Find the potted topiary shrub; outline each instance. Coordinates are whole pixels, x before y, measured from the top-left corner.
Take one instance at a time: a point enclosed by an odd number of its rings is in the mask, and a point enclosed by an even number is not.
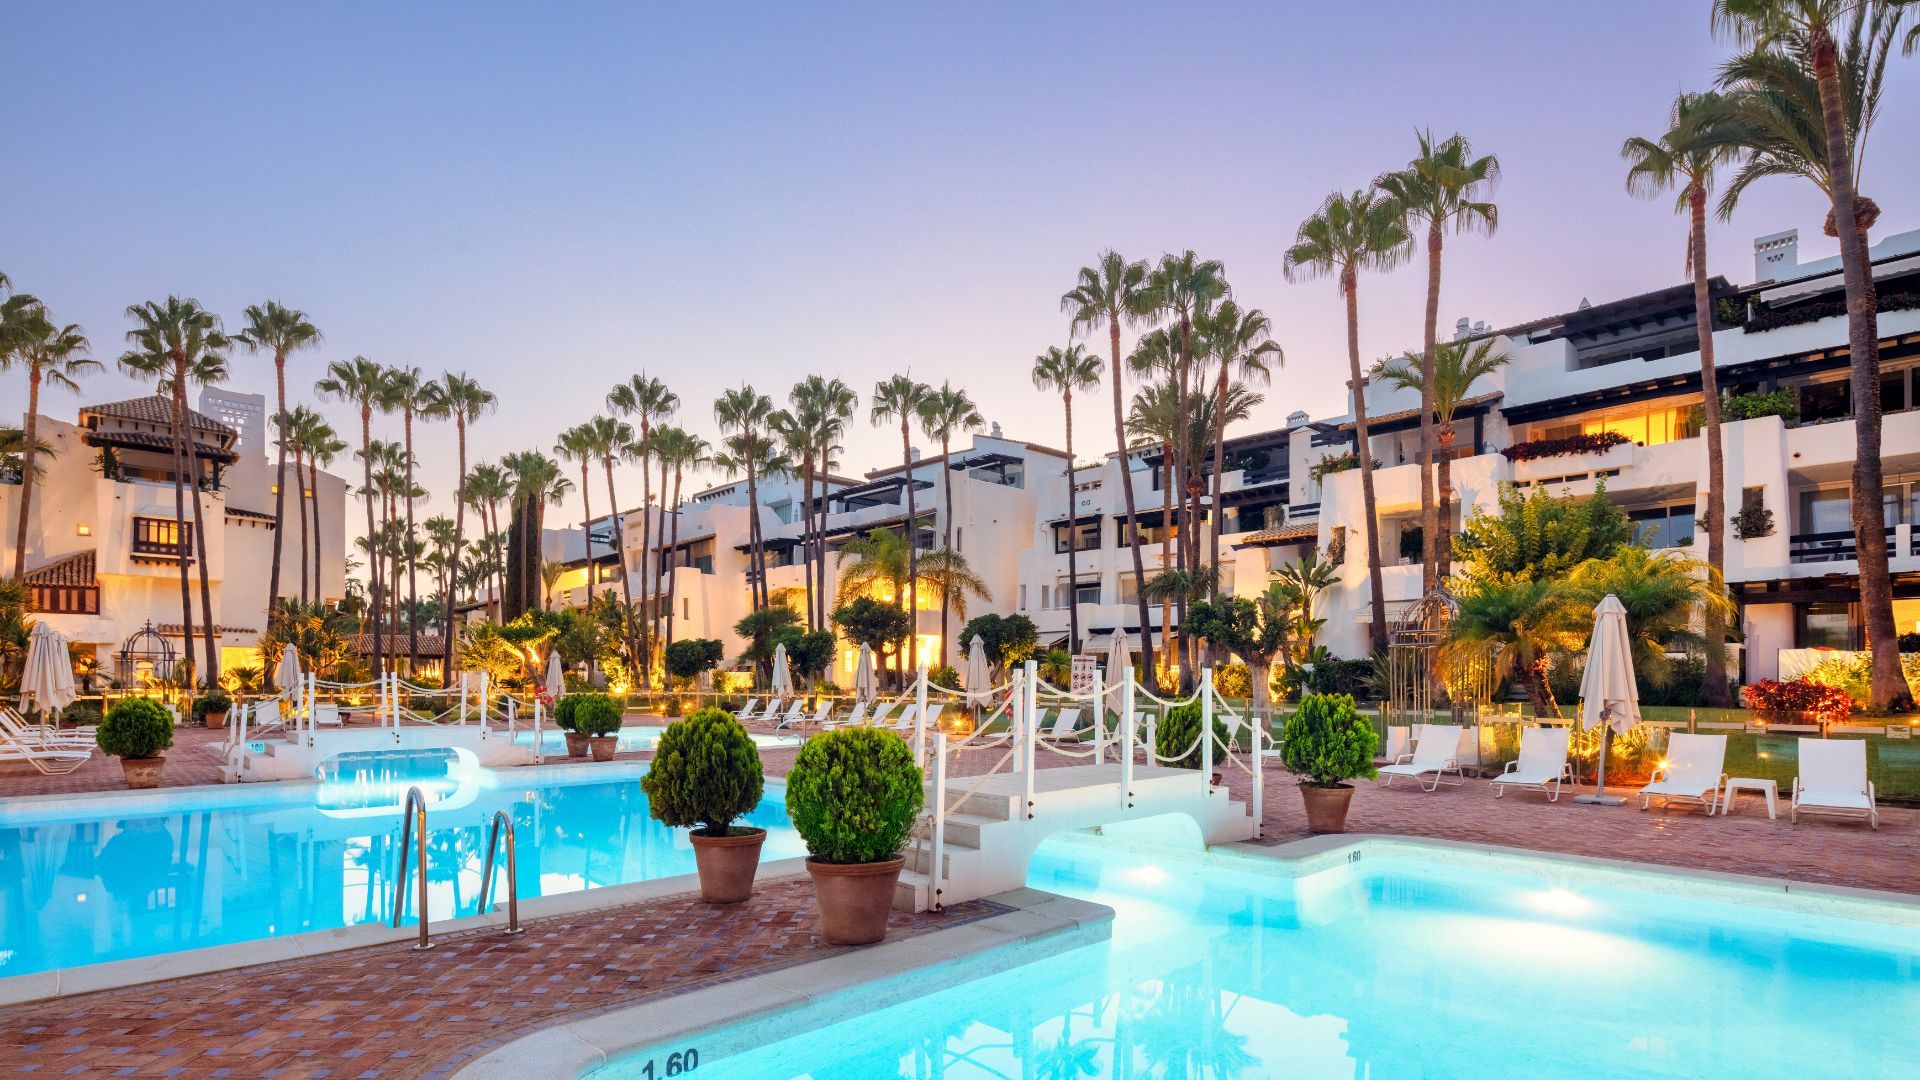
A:
[[[1378,737],[1371,724],[1359,714],[1352,696],[1344,694],[1307,694],[1284,726],[1280,752],[1285,766],[1299,777],[1310,831],[1317,833],[1342,833],[1354,789],[1346,781],[1377,776],[1373,760]]]
[[[1155,729],[1155,751],[1160,763],[1168,767],[1197,770],[1201,767],[1203,756],[1199,735],[1202,718],[1202,706],[1196,702],[1168,708]],[[1214,744],[1213,759],[1215,763],[1223,762],[1230,743],[1230,734],[1223,720],[1217,714],[1214,720]],[[1210,775],[1210,782],[1217,787],[1223,782],[1223,772],[1216,770]]]
[[[172,717],[159,702],[146,698],[129,698],[111,705],[95,732],[96,743],[103,752],[120,758],[128,786],[135,789],[152,788],[157,785],[164,766],[163,751],[170,747],[173,739]]]
[[[564,695],[554,706],[552,715],[554,723],[564,734],[568,757],[585,759],[588,755],[590,749],[586,736],[575,729],[574,720],[574,713],[582,695]]]
[[[654,757],[642,781],[652,818],[671,827],[689,827],[704,901],[719,904],[743,902],[750,897],[766,830],[732,823],[758,806],[764,791],[763,768],[759,753],[746,729],[730,714],[717,708],[704,708],[668,726],[655,745]]]
[[[223,690],[216,688],[195,699],[192,704],[192,714],[196,721],[200,722],[207,728],[221,728],[225,726],[232,702]]]
[[[787,812],[811,853],[807,863],[818,897],[821,941],[830,944],[857,945],[883,940],[895,886],[905,860],[899,854],[911,833],[923,803],[922,775],[904,739],[885,731],[854,726],[813,736],[801,749],[787,780]]]
[[[596,694],[571,695],[571,699],[579,699],[571,715],[573,729],[588,743],[593,761],[603,762],[612,760],[617,746],[617,734],[623,724],[621,706],[608,695]]]

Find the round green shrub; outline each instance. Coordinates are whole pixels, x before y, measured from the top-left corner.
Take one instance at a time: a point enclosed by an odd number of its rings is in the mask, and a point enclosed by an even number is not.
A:
[[[1352,696],[1344,694],[1308,694],[1286,723],[1281,737],[1281,760],[1290,771],[1304,778],[1303,783],[1321,787],[1337,787],[1347,780],[1377,776],[1374,759],[1378,737],[1371,723],[1360,716]]]
[[[755,809],[764,794],[764,773],[759,753],[747,731],[731,714],[716,708],[704,708],[668,726],[656,744],[654,758],[641,783],[648,798],[651,817],[671,827],[696,827],[699,834],[712,837],[733,835],[732,821]]]
[[[155,757],[171,746],[173,739],[172,717],[159,702],[146,698],[129,698],[116,703],[108,710],[96,732],[96,743],[103,752],[116,757],[142,759]]]
[[[197,722],[204,722],[207,716],[214,713],[224,713],[230,711],[232,703],[228,695],[221,691],[215,690],[194,700],[192,706],[192,717]]]
[[[574,711],[578,704],[579,694],[570,694],[561,697],[553,706],[551,717],[555,726],[565,731],[573,731]]]
[[[576,702],[570,713],[571,729],[589,737],[601,737],[617,733],[622,727],[622,708],[613,698],[603,693],[569,695],[564,701]]]
[[[811,853],[822,862],[842,864],[881,862],[896,856],[909,838],[923,803],[922,776],[904,739],[884,731],[855,727],[827,732],[807,740],[788,776],[786,801],[789,815]]]
[[[1201,704],[1195,703],[1169,708],[1161,718],[1155,729],[1155,752],[1160,758],[1160,763],[1169,767],[1198,770],[1202,763],[1202,749],[1198,738],[1202,717]],[[1223,719],[1217,712],[1214,722],[1215,746],[1212,760],[1217,764],[1223,760],[1231,738]]]

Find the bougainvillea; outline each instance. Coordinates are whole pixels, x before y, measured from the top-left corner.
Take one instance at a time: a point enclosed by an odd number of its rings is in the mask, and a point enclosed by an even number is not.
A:
[[[1595,433],[1585,433],[1559,438],[1522,441],[1500,451],[1509,461],[1518,462],[1552,457],[1603,452],[1613,447],[1630,443],[1631,439],[1618,432],[1604,431]]]
[[[1820,724],[1845,720],[1852,713],[1853,701],[1845,690],[1803,679],[1789,681],[1765,680],[1743,687],[1742,694],[1743,702],[1763,719],[1772,722],[1791,722],[1807,716]]]

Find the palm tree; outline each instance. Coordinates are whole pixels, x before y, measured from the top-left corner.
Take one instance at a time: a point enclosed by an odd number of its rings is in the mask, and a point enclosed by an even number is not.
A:
[[[840,452],[847,425],[857,409],[857,394],[841,380],[809,375],[794,387],[789,397],[794,422],[791,434],[798,442],[787,450],[802,461],[803,499],[803,552],[808,561],[809,627],[816,630],[827,627],[828,613],[825,592],[824,534],[825,520],[825,498],[829,486],[825,478],[836,465],[834,455]],[[817,473],[821,478],[821,496],[816,508],[812,484]]]
[[[1766,175],[1797,175],[1813,180],[1828,195],[1831,211],[1825,229],[1839,244],[1849,323],[1849,352],[1856,445],[1851,488],[1851,517],[1857,536],[1861,604],[1872,657],[1872,700],[1876,709],[1911,709],[1913,700],[1901,671],[1885,545],[1864,542],[1884,530],[1880,382],[1876,290],[1869,263],[1867,233],[1878,216],[1878,206],[1857,192],[1858,169],[1878,103],[1881,74],[1908,6],[1883,0],[1715,0],[1712,26],[1750,50],[1726,64],[1719,79],[1723,88],[1739,89],[1727,131],[1749,152],[1748,162],[1731,182],[1720,207],[1724,216],[1749,182]],[[1834,31],[1841,18],[1847,18],[1845,47]]]
[[[302,405],[276,415],[273,422],[278,432],[276,442],[283,457],[291,453],[293,460],[293,482],[296,493],[295,508],[300,528],[300,604],[310,603],[308,567],[312,561],[313,546],[309,537],[308,516],[306,504],[307,474],[304,467],[318,428],[325,423],[319,414],[307,406]],[[272,676],[270,671],[268,677],[270,686]]]
[[[119,360],[120,370],[132,376],[154,379],[171,400],[171,438],[174,454],[175,534],[179,552],[183,639],[190,654],[193,631],[185,498],[190,476],[196,526],[205,521],[201,508],[197,444],[192,435],[186,396],[188,383],[216,381],[224,376],[225,354],[231,343],[218,318],[193,299],[170,296],[164,301],[151,301],[129,307],[126,314],[138,324],[125,335],[131,347]],[[219,674],[204,546],[204,529],[195,528],[199,553],[202,613],[206,624],[203,673],[210,680]]]
[[[875,426],[897,420],[901,431],[902,475],[906,491],[907,517],[906,525],[908,571],[906,587],[898,596],[915,630],[909,634],[906,662],[913,671],[919,667],[917,620],[919,525],[916,499],[917,481],[913,472],[914,456],[911,444],[911,424],[920,414],[933,392],[926,384],[915,381],[909,375],[901,374],[875,384],[870,404],[870,421]]]
[[[416,416],[434,417],[437,394],[432,381],[417,367],[391,369],[389,373],[391,410],[401,413],[403,420],[404,469],[406,496],[404,503],[407,541],[404,547],[408,587],[407,597],[408,667],[410,676],[418,668],[417,595],[417,567],[414,514],[414,481],[413,424]]]
[[[388,395],[387,369],[363,356],[355,356],[351,361],[335,361],[328,365],[327,374],[315,386],[320,393],[351,404],[358,412],[360,421],[363,470],[362,494],[365,508],[367,534],[370,541],[377,534],[373,469],[374,458],[371,419],[375,409],[383,409]],[[384,673],[384,637],[381,616],[385,597],[379,559],[370,557],[369,568],[371,590],[369,631],[372,635],[372,662],[375,673]]]
[[[715,404],[715,418],[721,430],[738,434],[739,447],[732,457],[744,473],[748,487],[749,519],[750,571],[752,575],[753,610],[758,610],[770,603],[766,580],[766,571],[758,494],[758,466],[768,451],[767,428],[774,411],[772,400],[745,385],[738,389],[724,392]]]
[[[678,546],[682,480],[686,471],[698,468],[709,461],[710,446],[705,440],[678,427],[660,428],[655,434],[655,455],[672,469],[671,534],[667,549],[669,566]],[[677,575],[668,573],[666,600],[667,613],[664,643],[669,646],[673,643],[676,613]]]
[[[1061,297],[1061,308],[1069,317],[1073,334],[1090,334],[1104,325],[1109,337],[1113,425],[1136,587],[1137,613],[1146,668],[1154,671],[1154,636],[1148,621],[1148,601],[1139,589],[1145,578],[1126,432],[1124,385],[1120,342],[1122,322],[1138,325],[1151,319],[1151,294],[1145,287],[1147,267],[1144,261],[1129,262],[1111,249],[1100,253],[1094,265],[1081,268],[1075,286]]]
[[[482,464],[473,467],[467,474],[465,480],[466,499],[480,515],[489,557],[486,564],[487,584],[493,595],[489,615],[497,620],[500,614],[499,606],[504,598],[503,568],[500,549],[503,542],[499,519],[500,503],[511,497],[512,483],[507,473],[500,465]]]
[[[1426,225],[1428,283],[1423,352],[1423,372],[1434,372],[1443,244],[1446,232],[1494,234],[1499,219],[1496,205],[1484,197],[1498,182],[1501,167],[1494,155],[1475,157],[1468,139],[1458,133],[1437,143],[1429,130],[1418,133],[1419,152],[1405,169],[1380,175],[1374,183],[1405,213],[1409,235],[1416,224]],[[1421,489],[1423,544],[1423,591],[1432,592],[1438,580],[1440,526],[1434,488],[1435,438],[1433,387],[1430,381],[1421,384]],[[1360,456],[1364,459],[1370,451],[1362,446]]]
[[[524,513],[519,562],[522,569],[521,583],[523,588],[536,576],[544,581],[547,568],[541,547],[545,507],[561,507],[572,485],[559,463],[536,450],[529,450],[503,456],[502,464],[510,481],[510,498]],[[550,606],[550,597],[546,597],[543,607]]]
[[[321,420],[306,436],[307,441],[305,447],[309,481],[307,490],[311,499],[314,531],[313,558],[313,599],[315,603],[323,602],[322,549],[323,532],[318,494],[318,471],[323,467],[330,466],[337,457],[348,450],[348,445],[328,422]]]
[[[652,435],[654,425],[671,417],[679,407],[680,399],[659,380],[641,373],[614,387],[607,396],[607,405],[617,415],[633,417],[638,434],[634,444],[634,456],[641,472],[643,485],[641,550],[645,555],[652,543],[652,493],[648,462],[653,452]],[[641,585],[644,624],[649,628],[649,638],[654,623],[651,613],[656,584],[650,567],[643,565]],[[643,681],[651,678],[651,648],[636,659]]]
[[[1706,262],[1707,201],[1717,170],[1737,158],[1737,149],[1714,136],[1713,121],[1725,111],[1725,100],[1721,94],[1681,92],[1671,106],[1666,130],[1655,138],[1631,137],[1623,143],[1621,154],[1628,161],[1627,188],[1634,196],[1649,197],[1678,187],[1677,211],[1689,214],[1691,226],[1685,259],[1693,284],[1708,465],[1706,510],[1708,566],[1724,575],[1726,512],[1724,461],[1719,394],[1714,356],[1713,307]],[[1728,705],[1728,688],[1724,668],[1724,649],[1708,651],[1703,689],[1708,706]],[[1708,625],[1709,638],[1722,632],[1722,627]]]
[[[1586,560],[1558,583],[1566,603],[1560,611],[1570,622],[1566,632],[1579,641],[1591,633],[1594,607],[1607,595],[1615,595],[1625,608],[1635,674],[1654,686],[1664,686],[1672,679],[1674,654],[1699,653],[1709,657],[1726,649],[1723,637],[1694,630],[1696,612],[1706,611],[1708,627],[1725,627],[1736,613],[1719,572],[1677,550],[1652,550],[1632,544],[1622,546],[1607,558]]]
[[[248,326],[235,339],[255,352],[265,351],[272,353],[276,382],[276,424],[287,414],[286,365],[288,357],[298,350],[318,346],[322,336],[304,312],[270,300],[264,304],[250,306],[244,311]],[[278,450],[275,477],[274,533],[269,587],[268,610],[270,614],[279,611],[280,582],[283,548],[287,445],[283,441]],[[268,665],[268,686],[272,685],[272,665]],[[300,483],[299,468],[295,464],[295,485]]]
[[[580,470],[579,492],[583,505],[582,525],[586,568],[586,607],[591,608],[594,598],[594,585],[597,574],[592,551],[593,537],[593,519],[591,513],[589,468],[599,459],[601,449],[595,439],[595,434],[589,425],[581,424],[561,432],[553,448],[554,455],[564,461],[577,462]]]
[[[1091,390],[1099,386],[1102,366],[1101,358],[1090,354],[1078,343],[1070,343],[1064,348],[1052,347],[1034,359],[1032,377],[1035,387],[1043,392],[1052,391],[1061,394],[1065,424],[1066,480],[1066,500],[1069,536],[1068,551],[1069,575],[1069,653],[1078,653],[1080,644],[1077,607],[1077,527],[1076,470],[1073,441],[1073,395],[1075,390]]]
[[[613,524],[615,553],[618,562],[623,606],[623,622],[629,662],[640,671],[641,644],[636,633],[631,579],[624,557],[624,515],[620,512],[613,471],[615,462],[630,460],[640,452],[633,427],[612,417],[596,416],[581,426],[586,443],[599,459],[603,467]],[[643,589],[646,576],[643,568]],[[583,470],[583,492],[585,487]]]
[[[1371,633],[1373,652],[1380,653],[1388,646],[1377,508],[1365,393],[1367,382],[1360,361],[1358,323],[1357,283],[1361,270],[1390,271],[1412,253],[1405,212],[1376,189],[1360,189],[1348,194],[1335,192],[1298,228],[1294,243],[1284,255],[1284,271],[1289,281],[1322,276],[1334,276],[1345,301],[1350,384],[1360,468],[1371,601]]]
[[[19,580],[24,574],[29,518],[37,473],[36,457],[40,446],[37,423],[40,394],[43,383],[77,391],[79,379],[102,365],[84,355],[90,346],[78,324],[59,326],[46,317],[44,307],[37,307],[38,317],[15,323],[20,328],[14,344],[0,349],[0,371],[10,370],[16,359],[27,370],[28,402],[22,433],[21,460],[21,484],[12,578]]]
[[[459,567],[464,539],[464,512],[468,503],[467,428],[480,418],[493,412],[497,406],[497,397],[465,373],[444,372],[440,379],[430,385],[429,408],[434,417],[453,420],[457,437],[457,478],[451,547],[447,557],[449,570],[448,581],[453,582],[453,571]],[[443,628],[443,686],[450,685],[453,667],[454,608],[458,606],[450,583],[447,594],[446,624]]]
[[[1184,418],[1191,414],[1192,380],[1196,373],[1195,323],[1230,293],[1222,264],[1216,260],[1202,260],[1190,249],[1178,254],[1165,254],[1146,280],[1153,307],[1168,321],[1176,363],[1174,378],[1179,415]],[[1185,571],[1197,570],[1200,550],[1194,534],[1199,520],[1197,461],[1186,456],[1191,440],[1183,436],[1175,441],[1174,473],[1182,489],[1175,496],[1181,522],[1176,534],[1178,560]],[[1184,619],[1185,602],[1176,605]]]
[[[768,408],[758,429],[759,437],[751,439],[742,431],[726,437],[712,459],[714,465],[729,475],[749,478],[749,492],[757,492],[757,479],[792,473],[791,465],[772,438],[767,437],[768,425],[773,415],[770,401],[762,397],[761,402]],[[759,507],[756,496],[749,496],[754,501],[749,513],[750,564],[749,573],[754,602],[762,608],[774,603],[767,583],[764,536],[759,526]]]
[[[1231,298],[1222,300],[1205,318],[1201,327],[1211,362],[1218,366],[1215,396],[1216,418],[1224,414],[1228,398],[1229,381],[1234,368],[1238,368],[1238,378],[1265,384],[1272,378],[1267,365],[1284,365],[1284,355],[1280,346],[1271,339],[1271,320],[1258,309],[1243,309]],[[1220,567],[1220,537],[1223,526],[1222,479],[1225,470],[1224,444],[1227,423],[1214,424],[1212,452],[1212,523],[1209,562]]]
[[[1495,352],[1492,338],[1442,342],[1436,346],[1434,370],[1428,370],[1420,357],[1410,353],[1377,363],[1371,375],[1404,390],[1430,389],[1429,398],[1437,424],[1440,453],[1438,468],[1438,504],[1442,511],[1438,516],[1443,533],[1438,539],[1441,558],[1439,573],[1443,577],[1450,572],[1451,476],[1452,449],[1456,434],[1453,421],[1460,405],[1469,395],[1473,384],[1505,366],[1510,358],[1503,352]]]
[[[914,560],[911,541],[891,529],[873,528],[863,537],[851,537],[835,555],[840,576],[834,606],[840,607],[864,595],[883,601],[908,591],[915,574],[944,597],[951,597],[954,609],[965,619],[968,594],[991,600],[987,586],[971,569],[963,556],[949,548],[928,552]],[[901,669],[902,686],[917,664]],[[906,657],[897,653],[903,665]]]
[[[921,409],[920,420],[923,431],[941,444],[941,471],[944,502],[943,549],[953,553],[953,516],[951,442],[954,435],[976,430],[984,424],[984,419],[964,391],[944,382],[939,389],[931,393]],[[946,665],[951,599],[949,593],[943,589],[941,593],[941,618],[939,667]]]

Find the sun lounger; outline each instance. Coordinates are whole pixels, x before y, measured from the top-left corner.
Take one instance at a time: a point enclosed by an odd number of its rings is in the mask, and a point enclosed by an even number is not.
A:
[[[1387,728],[1387,736],[1384,757],[1390,762],[1399,762],[1403,756],[1412,753],[1412,728],[1406,725],[1392,725]]]
[[[0,730],[0,763],[24,761],[43,774],[50,775],[69,772],[86,763],[92,756],[92,748],[69,744],[59,744],[23,739],[9,731]]]
[[[822,722],[821,727],[828,730],[836,729],[842,727],[860,725],[865,721],[870,706],[867,701],[862,700],[855,703],[846,717],[837,720],[827,719]]]
[[[868,726],[879,727],[890,727],[890,718],[896,709],[900,708],[901,702],[882,702],[876,704],[866,722]]]
[[[1378,770],[1388,787],[1396,776],[1411,777],[1427,791],[1434,791],[1443,783],[1457,785],[1464,782],[1464,775],[1458,763],[1458,748],[1461,729],[1458,725],[1430,725],[1419,725],[1418,739],[1412,753],[1401,755],[1401,759]],[[1445,776],[1451,771],[1456,778],[1448,782]],[[1428,774],[1432,774],[1431,784],[1422,779]]]
[[[1692,734],[1675,732],[1670,737],[1666,764],[1652,773],[1652,782],[1642,788],[1640,809],[1644,811],[1656,796],[1668,804],[1678,800],[1704,805],[1710,813],[1720,798],[1725,780],[1724,765],[1727,736]]]
[[[734,714],[736,720],[743,724],[749,723],[758,718],[757,709],[761,699],[751,697],[745,705]]]
[[[1082,709],[1075,707],[1058,709],[1052,723],[1041,737],[1041,742],[1078,742],[1076,729],[1079,725]]]
[[[814,713],[810,716],[804,714],[794,719],[780,722],[774,730],[790,730],[805,726],[819,727],[825,724],[832,711],[832,703],[830,699],[823,697],[818,700]]]
[[[15,744],[43,749],[78,749],[91,751],[95,744],[94,736],[67,732],[57,732],[39,725],[28,725],[21,723],[16,715],[9,710],[0,714],[0,737]]]
[[[1518,760],[1508,763],[1504,772],[1493,779],[1492,784],[1496,798],[1501,797],[1508,787],[1535,789],[1547,794],[1549,801],[1557,801],[1562,783],[1572,783],[1572,773],[1569,757],[1570,727],[1531,727],[1522,730]]]
[[[1877,807],[1874,786],[1868,778],[1865,741],[1853,739],[1837,740],[1801,737],[1798,741],[1799,772],[1793,784],[1790,818],[1795,824],[1801,812],[1864,818],[1877,831]]]
[[[772,726],[775,731],[791,727],[798,723],[803,719],[805,711],[805,698],[795,697],[785,714],[778,717]],[[774,714],[770,712],[767,718],[773,718]]]

